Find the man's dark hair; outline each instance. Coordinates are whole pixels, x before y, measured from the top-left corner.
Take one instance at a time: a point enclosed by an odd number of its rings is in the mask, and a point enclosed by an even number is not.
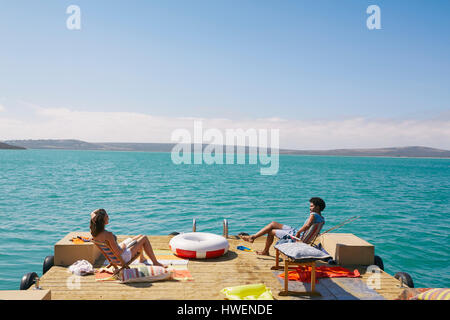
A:
[[[325,209],[326,205],[324,200],[318,197],[314,197],[309,200],[309,202],[314,204],[314,205],[319,207],[320,211],[323,211]]]

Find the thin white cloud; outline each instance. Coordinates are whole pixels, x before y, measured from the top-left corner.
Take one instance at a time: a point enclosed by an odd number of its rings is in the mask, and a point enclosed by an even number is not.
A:
[[[0,105],[0,112],[2,112],[6,110],[6,109],[1,103]]]
[[[281,148],[305,149],[366,148],[419,145],[446,149],[450,149],[450,119],[434,120],[405,120],[353,118],[332,121],[328,120],[306,121],[282,119],[278,118],[237,120],[218,118],[183,118],[154,116],[142,113],[126,112],[96,112],[78,111],[65,108],[50,108],[34,107],[34,117],[24,119],[0,117],[0,140],[25,139],[78,139],[90,142],[171,142],[171,135],[174,130],[183,128],[193,133],[193,124],[195,120],[202,120],[203,130],[213,128],[221,130],[225,134],[225,129],[279,129]]]

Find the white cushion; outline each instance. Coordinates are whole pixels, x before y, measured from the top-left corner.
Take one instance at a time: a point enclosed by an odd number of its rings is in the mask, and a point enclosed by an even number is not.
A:
[[[323,260],[331,257],[331,256],[307,244],[299,242],[293,243],[284,243],[276,245],[275,248],[279,250],[282,253],[291,258],[295,260],[311,259],[312,260]]]

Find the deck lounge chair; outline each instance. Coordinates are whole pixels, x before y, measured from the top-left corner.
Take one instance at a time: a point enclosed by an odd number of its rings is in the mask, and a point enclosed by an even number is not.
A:
[[[315,284],[316,260],[306,259],[308,260],[296,260],[289,257],[284,254],[275,247],[276,253],[275,262],[276,260],[276,265],[271,267],[271,270],[277,270],[284,269],[284,290],[279,293],[280,296],[295,295],[303,295],[322,296],[319,292],[315,291]],[[288,291],[288,274],[289,266],[311,266],[311,291],[302,292]],[[308,230],[304,232],[301,238],[302,242],[307,244],[312,245],[319,234],[324,224],[323,222],[312,225]],[[284,266],[280,266],[279,263],[280,255],[284,261]]]
[[[313,244],[314,242],[317,238],[324,224],[324,222],[319,222],[321,223],[316,223],[312,225],[311,226],[306,232],[304,232],[301,238],[302,242],[306,243],[307,244]]]
[[[126,264],[120,255],[119,256],[115,255],[109,244],[105,242],[102,242],[91,239],[92,242],[97,246],[104,256],[109,262],[108,268],[112,266],[116,269],[115,270],[113,274],[114,275],[118,274],[122,269],[130,269],[129,265],[138,257],[139,257],[139,253],[138,253],[134,256],[133,256]]]

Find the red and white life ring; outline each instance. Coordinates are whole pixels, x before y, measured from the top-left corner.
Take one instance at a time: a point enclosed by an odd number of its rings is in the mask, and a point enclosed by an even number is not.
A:
[[[223,237],[215,234],[202,232],[192,232],[190,233],[185,233],[177,235],[170,240],[169,245],[172,252],[179,257],[202,259],[213,258],[221,256],[227,252],[229,248],[229,242]]]

